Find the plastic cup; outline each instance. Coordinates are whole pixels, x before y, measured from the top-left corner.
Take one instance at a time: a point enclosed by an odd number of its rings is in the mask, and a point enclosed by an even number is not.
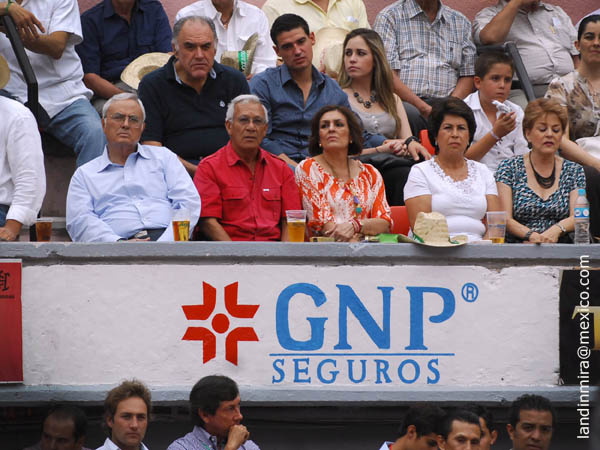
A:
[[[190,221],[190,216],[189,212],[185,209],[180,209],[175,211],[172,220],[172,225],[174,236],[174,241],[189,241]]]
[[[304,242],[305,238],[306,219],[306,211],[302,210],[286,210],[287,224],[288,233],[290,242]]]
[[[36,219],[36,225],[35,223],[37,241],[45,242],[49,242],[51,240],[52,230],[52,218],[46,218],[40,218]]]
[[[495,244],[500,244],[504,243],[505,239],[506,227],[506,211],[494,211],[492,212],[487,212],[487,216],[488,238]]]

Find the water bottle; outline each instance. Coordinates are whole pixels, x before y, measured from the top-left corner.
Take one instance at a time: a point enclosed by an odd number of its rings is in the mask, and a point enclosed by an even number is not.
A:
[[[581,245],[590,244],[589,221],[589,204],[585,195],[585,189],[578,189],[578,196],[575,203],[575,224],[574,243]]]

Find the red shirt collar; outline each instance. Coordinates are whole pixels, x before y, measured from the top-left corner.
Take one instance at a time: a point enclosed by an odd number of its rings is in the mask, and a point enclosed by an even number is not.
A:
[[[230,140],[224,148],[227,163],[230,167],[240,162],[245,164],[241,159],[234,149]],[[265,152],[260,146],[259,149],[258,162],[266,163]]]

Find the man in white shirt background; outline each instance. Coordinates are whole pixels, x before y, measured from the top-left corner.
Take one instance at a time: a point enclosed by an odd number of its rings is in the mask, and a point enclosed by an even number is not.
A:
[[[220,61],[224,51],[241,51],[246,43],[254,33],[259,33],[251,71],[252,75],[263,71],[269,67],[275,67],[277,59],[270,36],[269,24],[265,13],[255,6],[241,0],[200,0],[183,8],[177,13],[175,21],[188,16],[203,16],[212,20],[215,26],[217,38],[216,60]]]
[[[569,16],[558,6],[534,0],[499,0],[497,4],[483,9],[477,14],[473,22],[473,37],[476,44],[481,45],[500,44],[510,41],[514,41],[518,49],[532,84],[536,98],[543,97],[551,80],[558,76],[564,75],[574,70],[574,66],[578,61],[578,53],[574,46],[577,35]],[[514,89],[508,99],[525,109],[527,100],[522,90]]]
[[[75,45],[83,40],[78,5],[76,0],[16,0],[5,7],[11,15],[31,13],[39,22],[39,34],[20,32],[28,57],[37,79],[39,94],[40,111],[39,124],[44,130],[75,151],[78,166],[93,159],[101,154],[105,143],[100,118],[89,101],[93,93],[82,83],[83,73],[81,62],[75,50]],[[5,35],[0,34],[0,52],[7,60],[12,76],[5,89],[8,94],[23,103],[28,101],[27,86],[23,74],[9,40]]]
[[[316,33],[323,27],[335,27],[350,31],[359,28],[370,28],[365,5],[362,0],[266,0],[263,5],[262,8],[268,19],[271,27],[275,20],[283,14],[289,13],[299,15],[308,23],[310,31]]]
[[[17,101],[0,96],[0,150],[0,241],[12,241],[16,240],[23,225],[30,225],[34,223],[42,204],[46,189],[45,174],[41,141],[36,122],[31,112]],[[6,84],[10,75],[6,62],[0,55],[0,89]]]

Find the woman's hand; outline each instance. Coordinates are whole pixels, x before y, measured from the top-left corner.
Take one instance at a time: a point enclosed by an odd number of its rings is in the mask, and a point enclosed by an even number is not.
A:
[[[552,240],[547,234],[549,230],[547,230],[542,233],[533,232],[527,242],[532,243],[553,243],[557,242],[558,238],[557,236],[556,240]]]
[[[398,143],[398,140],[385,140],[382,145],[376,147],[376,152],[379,153],[383,153],[398,154],[397,152],[401,147],[401,143]]]
[[[543,242],[549,242],[554,243],[558,242],[559,239],[562,234],[562,230],[557,226],[555,225],[551,225],[548,229],[544,231],[541,235],[549,239]]]
[[[419,160],[421,156],[426,160],[431,159],[431,155],[427,149],[423,145],[416,141],[412,141],[409,145],[407,150],[416,162]]]
[[[418,161],[421,156],[426,160],[430,159],[431,156],[427,149],[418,142],[414,140],[407,147],[405,143],[406,139],[394,139],[385,141],[382,147],[384,146],[390,150],[385,152],[392,153],[398,156],[405,157],[411,156],[413,160]]]
[[[343,223],[337,224],[330,230],[324,231],[324,235],[328,236],[333,237],[336,242],[347,242],[355,235],[353,223],[349,222],[345,222]]]

